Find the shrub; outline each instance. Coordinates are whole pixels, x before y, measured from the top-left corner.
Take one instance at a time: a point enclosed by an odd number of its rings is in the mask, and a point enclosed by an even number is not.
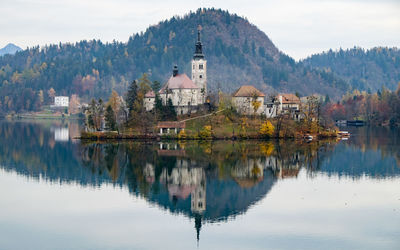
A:
[[[275,129],[271,122],[269,121],[264,122],[261,126],[260,130],[260,134],[265,137],[272,137],[274,133]]]
[[[199,137],[202,139],[207,139],[211,138],[212,133],[211,128],[211,126],[209,125],[205,125],[201,131],[199,133]]]

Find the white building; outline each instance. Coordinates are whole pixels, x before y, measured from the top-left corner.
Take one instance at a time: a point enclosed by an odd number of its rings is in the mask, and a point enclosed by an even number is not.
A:
[[[245,115],[262,114],[264,111],[264,106],[263,108],[265,95],[253,86],[249,85],[245,85],[243,86],[242,86],[233,94],[232,101],[238,112]],[[258,106],[256,111],[255,113],[254,107]],[[256,101],[259,104],[255,104]]]
[[[54,99],[54,107],[68,107],[69,105],[69,97],[67,96],[56,96]]]
[[[277,113],[280,114],[289,114],[293,119],[298,120],[301,118],[300,111],[300,107],[301,101],[300,103],[300,98],[293,94],[278,94],[275,99],[275,102],[277,102],[278,108]]]
[[[168,99],[171,99],[173,105],[178,115],[194,113],[196,112],[199,105],[204,105],[207,93],[207,76],[206,71],[207,67],[206,65],[207,61],[204,59],[204,55],[202,51],[202,44],[200,40],[200,31],[198,31],[198,37],[192,62],[192,75],[191,79],[185,74],[179,74],[178,67],[174,66],[172,75],[167,82],[158,93],[162,101],[163,105],[167,105]],[[155,93],[153,91],[146,93],[144,100],[144,104],[147,111],[149,111],[153,109],[155,105]]]
[[[265,117],[268,118],[273,118],[277,116],[278,108],[278,104],[276,102],[272,101],[267,101],[269,102],[264,103],[263,110],[263,115],[267,116]]]

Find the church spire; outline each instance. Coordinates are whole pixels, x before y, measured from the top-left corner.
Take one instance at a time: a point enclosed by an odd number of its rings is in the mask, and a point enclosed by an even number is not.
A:
[[[202,51],[202,45],[200,37],[201,26],[199,26],[197,30],[198,31],[197,36],[197,41],[195,45],[195,52],[193,58],[194,59],[200,59],[204,58],[204,55]]]

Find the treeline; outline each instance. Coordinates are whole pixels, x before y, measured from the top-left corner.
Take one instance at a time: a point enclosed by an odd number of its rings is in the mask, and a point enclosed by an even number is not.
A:
[[[341,101],[334,103],[327,102],[324,108],[324,114],[334,120],[362,120],[374,125],[383,125],[400,126],[400,81],[396,91],[390,91],[384,87],[375,93],[368,93],[365,91],[354,90],[352,93],[348,93],[342,97]]]
[[[105,130],[110,131],[116,131],[120,132],[129,130],[131,132],[146,135],[154,132],[154,127],[157,121],[163,121],[167,120],[172,121],[177,119],[177,115],[171,99],[168,98],[167,105],[163,105],[158,92],[160,85],[157,81],[151,82],[146,74],[143,74],[142,77],[137,80],[132,81],[127,91],[123,96],[119,96],[116,91],[113,90],[106,104],[101,98],[98,100],[92,99],[85,111],[86,116],[85,125],[87,131],[101,131]],[[150,91],[155,91],[155,105],[153,111],[147,111],[144,103],[145,95]]]
[[[298,92],[304,95],[315,92],[324,94],[328,92],[342,94],[348,90],[347,83],[322,70],[307,68],[300,63],[296,63],[292,58],[279,51],[265,34],[243,18],[225,11],[212,9],[199,9],[182,17],[174,17],[150,27],[144,32],[132,35],[127,42],[102,43],[100,40],[82,41],[75,43],[57,44],[40,47],[36,46],[12,55],[0,56],[0,112],[20,112],[40,109],[41,105],[49,104],[51,100],[47,93],[52,87],[56,94],[70,96],[76,93],[83,101],[88,101],[92,98],[107,98],[113,90],[124,94],[131,81],[146,73],[151,81],[157,80],[163,82],[171,73],[172,66],[177,63],[184,72],[190,73],[190,62],[192,58],[196,39],[197,27],[201,25],[204,50],[208,64],[208,84],[210,90],[220,89],[226,92],[232,92],[241,85],[251,83],[263,91],[271,91]],[[43,102],[39,96],[41,90],[43,94]]]
[[[314,55],[301,62],[305,65],[308,66],[329,72],[334,72],[336,76],[345,79],[353,88],[370,92],[377,92],[383,85],[391,90],[395,90],[400,79],[400,50],[396,48],[378,47],[367,50],[361,48],[355,47],[351,49],[334,51],[330,50],[323,53]]]

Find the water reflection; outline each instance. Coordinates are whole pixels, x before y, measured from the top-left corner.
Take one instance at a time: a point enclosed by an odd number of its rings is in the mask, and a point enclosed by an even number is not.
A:
[[[116,186],[127,187],[131,194],[145,198],[147,201],[171,212],[194,218],[198,239],[202,223],[222,221],[234,219],[236,215],[244,213],[254,204],[266,196],[279,180],[289,178],[297,178],[300,170],[304,170],[310,178],[322,174],[330,176],[348,176],[355,179],[364,176],[371,178],[391,178],[400,174],[399,137],[396,130],[362,128],[352,132],[363,136],[356,136],[345,142],[331,140],[307,143],[298,141],[260,142],[251,141],[243,142],[224,141],[208,142],[123,142],[103,143],[77,142],[72,140],[79,132],[79,125],[75,123],[50,124],[18,122],[0,122],[0,168],[34,178],[41,178],[53,182],[67,183],[74,182],[82,185],[99,186],[103,183],[111,183]]]

